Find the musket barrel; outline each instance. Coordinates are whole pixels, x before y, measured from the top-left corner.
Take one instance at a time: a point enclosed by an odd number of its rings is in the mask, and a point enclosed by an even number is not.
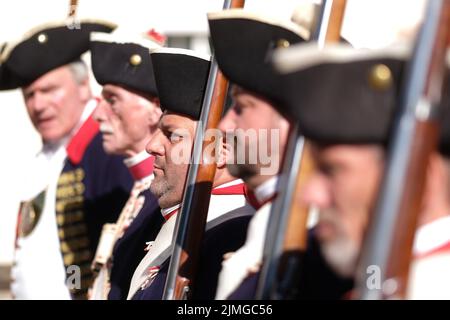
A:
[[[210,128],[216,128],[220,120],[228,88],[228,82],[219,69],[213,54],[209,76],[198,126],[196,130],[191,159],[180,212],[177,216],[175,231],[175,242],[171,258],[163,295],[163,299],[168,300],[185,298],[193,283],[197,266],[198,254],[206,224],[210,198],[216,167],[216,162],[203,158],[203,151],[208,144],[205,140],[205,132]],[[225,0],[223,9],[240,8],[244,7],[244,0]]]
[[[305,180],[305,171],[310,171],[312,167],[306,163],[310,161],[309,156],[304,153],[306,142],[301,134],[297,124],[294,124],[291,129],[289,140],[284,157],[282,173],[278,182],[278,188],[279,194],[271,209],[263,255],[263,263],[256,293],[256,299],[276,299],[283,298],[278,291],[277,278],[280,266],[280,259],[283,252],[283,248],[287,241],[287,229],[288,221],[294,221],[302,223],[298,227],[304,229],[296,231],[302,234],[296,237],[300,241],[297,248],[301,250],[306,240],[306,234],[307,208],[298,211],[295,195],[302,185],[297,179]],[[317,14],[315,29],[310,40],[317,41],[319,48],[323,48],[326,42],[339,42],[346,1],[344,0],[324,0],[320,9]],[[304,216],[294,220],[289,215],[302,215]],[[292,271],[285,274],[292,274],[296,272]],[[291,225],[290,232],[294,231]]]
[[[392,144],[388,154],[387,167],[379,196],[379,200],[366,236],[358,271],[356,298],[363,299],[404,298],[405,294],[414,237],[421,201],[429,156],[436,148],[439,130],[435,116],[439,102],[443,76],[449,16],[449,0],[431,0],[428,4],[424,23],[422,27],[410,62],[406,71],[404,83],[399,101],[399,119],[393,133]],[[370,266],[377,266],[381,271],[381,288],[371,288],[366,284],[367,271]]]
[[[276,287],[275,285],[278,272],[279,260],[282,253],[285,236],[285,232],[290,213],[289,206],[292,201],[296,187],[297,176],[301,169],[298,164],[300,164],[302,159],[305,140],[299,133],[298,127],[295,123],[291,131],[285,154],[285,159],[283,165],[283,173],[279,178],[278,184],[284,188],[277,188],[280,193],[277,200],[273,203],[270,214],[263,256],[263,264],[256,294],[256,299],[268,299],[276,297]]]
[[[76,16],[78,5],[78,0],[70,0],[69,10],[68,17],[71,18]]]

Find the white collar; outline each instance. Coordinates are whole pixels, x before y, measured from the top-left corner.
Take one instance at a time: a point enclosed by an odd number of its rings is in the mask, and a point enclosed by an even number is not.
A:
[[[139,153],[124,160],[124,164],[129,168],[149,158],[151,155],[144,150],[140,152]]]
[[[181,203],[179,204],[178,204],[168,208],[161,209],[161,214],[162,212],[163,217],[165,217],[170,214],[175,210],[179,209],[181,207]],[[233,185],[237,185],[242,183],[244,182],[240,179],[236,179],[236,180],[231,181],[218,186],[215,188],[213,189],[219,188],[223,188],[228,187]]]
[[[255,188],[254,193],[256,199],[259,203],[263,203],[267,201],[269,199],[275,194],[277,190],[278,176],[274,176],[257,187]]]
[[[422,226],[417,229],[413,249],[413,255],[422,255],[433,250],[449,242],[450,242],[450,216],[446,216],[435,220]]]
[[[244,182],[240,179],[236,179],[236,180],[231,181],[220,185],[215,187],[215,188],[212,189],[219,189],[224,188],[235,185],[241,184]]]
[[[181,204],[178,204],[171,207],[162,209],[161,208],[161,212],[163,216],[164,217],[168,216],[170,214],[174,211],[180,208],[181,206]]]

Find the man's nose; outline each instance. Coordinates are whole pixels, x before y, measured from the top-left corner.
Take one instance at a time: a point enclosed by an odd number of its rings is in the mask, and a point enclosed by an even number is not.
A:
[[[232,107],[231,109],[227,111],[227,112],[220,122],[218,126],[218,129],[225,133],[228,132],[233,131],[236,129],[235,120],[234,122],[235,114],[235,113]]]
[[[46,109],[48,105],[48,100],[43,94],[39,92],[35,92],[32,99],[32,107],[35,112],[39,113]]]
[[[106,120],[107,116],[106,107],[107,109],[107,102],[103,99],[101,99],[98,104],[93,114],[94,119],[98,122],[102,122]]]
[[[149,141],[146,146],[146,149],[147,153],[154,155],[163,155],[164,153],[164,146],[162,142],[163,135],[161,131],[161,130],[158,129]]]
[[[308,179],[305,184],[301,197],[301,201],[306,205],[315,207],[319,209],[323,209],[329,207],[331,204],[331,191],[328,183],[326,178],[321,175],[316,173]]]

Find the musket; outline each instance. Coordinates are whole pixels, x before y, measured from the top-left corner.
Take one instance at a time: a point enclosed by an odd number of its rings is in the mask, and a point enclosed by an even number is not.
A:
[[[223,108],[228,89],[228,81],[220,71],[213,55],[199,122],[196,131],[191,159],[180,212],[177,217],[174,236],[175,241],[172,252],[163,295],[163,300],[175,300],[186,299],[193,289],[201,244],[205,228],[213,182],[216,170],[216,162],[203,151],[212,143],[205,139],[205,133],[209,129],[217,127],[223,112]],[[244,7],[244,0],[224,0],[223,10]]]
[[[303,187],[314,167],[311,157],[309,144],[301,134],[300,129],[295,122],[290,129],[290,134],[283,161],[282,173],[279,178],[278,185],[278,196],[271,208],[263,255],[263,263],[256,293],[256,299],[287,299],[295,297],[300,275],[303,257],[307,244],[307,221],[310,208],[300,203],[297,197],[302,191]],[[339,42],[340,34],[346,4],[346,0],[324,0],[316,14],[315,27],[310,40],[317,41],[319,49],[329,42]]]
[[[69,10],[68,17],[69,18],[75,18],[77,12],[78,4],[78,0],[70,0]]]
[[[439,132],[437,113],[440,102],[445,68],[445,56],[447,45],[447,36],[450,31],[450,0],[430,0],[428,4],[424,21],[417,39],[411,59],[406,67],[403,84],[398,101],[399,115],[392,132],[392,144],[388,150],[385,174],[382,182],[377,204],[367,231],[357,273],[357,285],[354,297],[358,299],[384,299],[405,298],[407,287],[409,268],[412,255],[412,247],[420,210],[429,157],[436,148],[438,142]]]

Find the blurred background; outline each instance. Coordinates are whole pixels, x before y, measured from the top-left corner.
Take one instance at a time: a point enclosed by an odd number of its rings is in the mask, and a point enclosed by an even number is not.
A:
[[[193,1],[177,0],[79,0],[77,18],[98,18],[114,22],[131,33],[139,34],[153,28],[168,37],[168,46],[191,49],[206,53],[210,53],[206,15],[207,12],[222,10],[223,0],[197,0]],[[41,143],[28,118],[19,89],[0,93],[0,272],[0,299],[8,297],[9,271],[13,258],[16,217],[19,204],[18,191],[25,182],[17,178],[21,171],[39,150]],[[348,0],[342,34],[348,40],[357,48],[379,48],[390,44],[401,38],[410,38],[414,36],[414,28],[420,22],[425,0]],[[2,2],[0,13],[0,43],[20,37],[25,32],[36,25],[54,20],[60,20],[66,17],[69,9],[69,0],[16,0]],[[290,19],[297,7],[303,4],[308,0],[246,0],[244,9],[281,19]],[[92,80],[95,94],[99,94],[100,87]],[[34,177],[27,177],[29,182]]]

